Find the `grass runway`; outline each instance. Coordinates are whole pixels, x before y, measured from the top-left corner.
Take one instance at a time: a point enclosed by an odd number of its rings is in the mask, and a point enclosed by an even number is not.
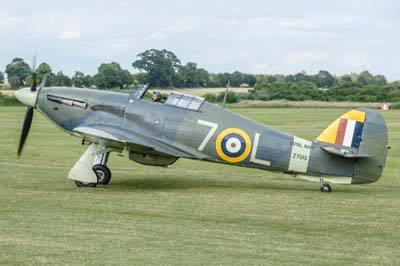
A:
[[[16,152],[25,109],[20,107],[0,107],[0,265],[400,265],[400,135],[399,110],[382,113],[388,123],[391,148],[383,178],[371,185],[349,186],[334,185],[332,194],[319,193],[319,184],[298,180],[286,175],[251,169],[181,159],[169,169],[143,166],[112,154],[109,165],[113,172],[113,179],[108,187],[99,187],[95,189],[78,189],[66,178],[68,171],[85,150],[78,139],[64,133],[36,112],[22,158],[16,160]],[[311,140],[346,110],[342,109],[240,109],[234,110],[255,120]]]

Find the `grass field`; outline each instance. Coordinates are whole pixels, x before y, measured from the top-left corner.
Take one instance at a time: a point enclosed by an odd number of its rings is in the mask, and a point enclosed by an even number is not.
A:
[[[377,183],[361,186],[334,186],[334,193],[319,193],[319,185],[264,171],[185,160],[180,160],[169,169],[142,166],[112,154],[109,164],[114,173],[110,186],[93,189],[78,189],[66,176],[70,168],[85,150],[79,140],[60,131],[37,112],[32,127],[22,159],[16,160],[16,150],[25,108],[3,106],[0,110],[0,265],[371,265],[400,265],[400,180],[399,176],[400,110],[383,113],[389,125],[391,149],[383,177]],[[331,122],[343,113],[344,109],[235,109],[240,113],[258,121],[312,140]]]

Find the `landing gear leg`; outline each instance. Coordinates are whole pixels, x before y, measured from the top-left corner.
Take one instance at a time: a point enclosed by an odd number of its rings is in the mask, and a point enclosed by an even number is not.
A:
[[[331,186],[329,183],[324,182],[324,181],[321,177],[320,182],[320,191],[322,192],[326,192],[328,193],[332,191],[332,187]]]
[[[94,163],[92,168],[96,175],[98,180],[98,184],[107,185],[108,185],[111,180],[112,174],[111,176],[111,171],[107,166],[108,159],[110,152],[105,152],[107,153],[102,153],[96,156]]]
[[[75,164],[70,171],[67,178],[74,180],[77,187],[95,187],[99,184],[107,185],[111,179],[111,173],[110,169],[106,165],[108,160],[109,154],[112,150],[104,146],[100,148],[98,144],[92,143],[85,152]]]

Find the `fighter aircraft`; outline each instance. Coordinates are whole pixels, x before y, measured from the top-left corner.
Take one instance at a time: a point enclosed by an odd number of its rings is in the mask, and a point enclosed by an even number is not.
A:
[[[388,147],[387,127],[384,120],[377,112],[363,108],[349,111],[340,117],[325,129],[316,140],[311,141],[268,127],[213,104],[206,102],[204,98],[178,93],[171,93],[164,103],[143,99],[148,86],[138,88],[130,94],[84,88],[56,87],[45,87],[45,79],[37,88],[35,72],[32,76],[32,86],[18,90],[15,95],[27,108],[18,150],[18,157],[21,153],[26,139],[28,135],[35,108],[65,132],[82,139],[82,144],[89,146],[70,171],[68,177],[74,181],[78,187],[95,187],[100,184],[107,185],[111,179],[111,172],[107,165],[110,152],[118,152],[124,154],[137,163],[154,166],[170,166],[180,158],[185,158],[257,168],[287,173],[305,180],[320,182],[320,192],[331,192],[332,184],[361,184],[375,182],[381,177],[385,164]]]

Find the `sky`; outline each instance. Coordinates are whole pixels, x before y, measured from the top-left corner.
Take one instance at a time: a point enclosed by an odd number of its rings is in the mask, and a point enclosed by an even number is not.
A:
[[[238,71],[256,74],[293,74],[303,71],[312,74],[322,69],[337,75],[368,70],[375,74],[383,74],[390,80],[400,80],[400,0],[362,1],[357,0],[335,1],[314,0],[280,1],[260,0],[199,0],[195,1],[183,0],[164,1],[160,0],[133,1],[123,0],[85,0],[53,1],[0,0],[0,72],[15,57],[21,57],[30,63],[36,51],[38,63],[47,62],[55,72],[62,71],[71,76],[76,70],[95,75],[100,64],[115,61],[131,72],[136,71],[131,65],[139,53],[151,48],[171,50],[183,63],[194,62],[211,72],[229,72]]]

